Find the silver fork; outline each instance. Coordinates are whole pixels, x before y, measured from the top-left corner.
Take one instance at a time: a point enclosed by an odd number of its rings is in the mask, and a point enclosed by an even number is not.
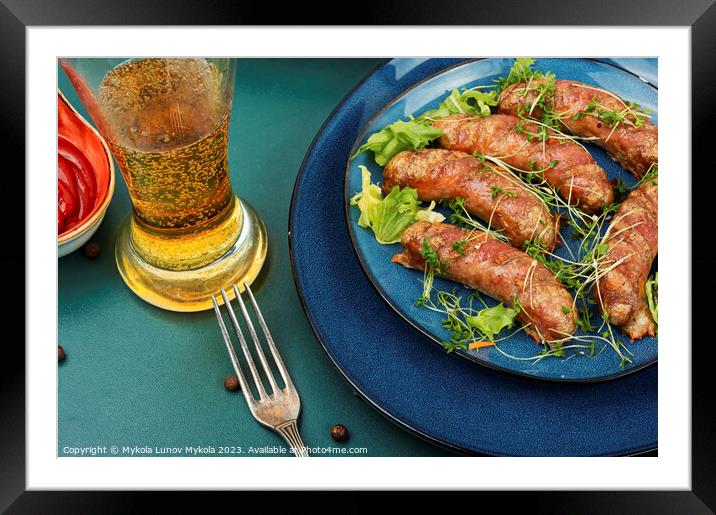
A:
[[[238,338],[253,379],[254,384],[259,395],[259,400],[255,399],[250,389],[235,351],[221,313],[216,296],[212,295],[213,305],[222,334],[245,399],[254,418],[263,425],[276,431],[285,439],[293,453],[298,457],[309,457],[308,453],[298,431],[297,421],[300,411],[300,398],[280,355],[260,310],[248,284],[244,285],[272,355],[285,385],[283,389],[278,386],[260,344],[259,339],[237,285],[233,286],[234,292],[255,347],[256,352],[272,391],[270,395],[265,389],[229,299],[224,289],[221,290],[221,295]]]

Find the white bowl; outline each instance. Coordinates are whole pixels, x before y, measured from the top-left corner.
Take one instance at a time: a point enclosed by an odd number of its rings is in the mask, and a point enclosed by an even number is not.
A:
[[[94,127],[79,114],[58,89],[58,134],[63,136],[86,154],[87,159],[92,163],[98,183],[102,185],[102,189],[106,188],[102,197],[97,199],[94,207],[89,216],[76,226],[58,236],[58,257],[63,257],[84,245],[96,231],[103,219],[112,197],[115,184],[115,171],[111,153],[106,143]]]

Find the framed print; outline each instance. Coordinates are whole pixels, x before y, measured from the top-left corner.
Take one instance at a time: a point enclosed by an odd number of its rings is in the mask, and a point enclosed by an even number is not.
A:
[[[53,10],[41,2],[3,2],[5,155],[23,155],[24,175],[8,172],[8,213],[24,212],[24,224],[10,216],[4,262],[18,282],[6,291],[24,291],[25,347],[7,344],[2,394],[7,423],[2,444],[0,505],[9,512],[132,510],[133,490],[531,490],[516,500],[539,511],[609,511],[615,499],[625,511],[708,512],[714,509],[714,447],[706,327],[711,258],[701,240],[710,217],[701,187],[712,106],[715,8],[707,1],[682,7],[635,2],[619,6],[618,18],[602,6],[581,1],[558,13],[548,5],[526,11],[491,6],[477,18],[455,15],[473,8],[387,10],[379,21],[358,11],[354,23],[380,22],[382,26],[250,26],[256,14],[222,6],[122,4],[103,11],[73,1]],[[57,158],[57,187],[47,172]]]

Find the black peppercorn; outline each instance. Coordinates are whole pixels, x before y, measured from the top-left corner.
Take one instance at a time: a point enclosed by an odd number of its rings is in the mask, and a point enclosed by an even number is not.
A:
[[[98,257],[101,251],[101,247],[100,244],[94,241],[90,241],[85,244],[82,249],[85,256],[90,259],[94,259]]]
[[[350,435],[348,429],[342,424],[335,424],[331,429],[330,435],[334,441],[340,442],[344,442],[348,440]]]
[[[64,348],[60,345],[58,345],[58,362],[61,362],[65,360],[65,353]]]
[[[228,391],[235,391],[239,389],[239,381],[237,376],[235,375],[231,375],[227,377],[226,378],[224,382],[224,388]]]

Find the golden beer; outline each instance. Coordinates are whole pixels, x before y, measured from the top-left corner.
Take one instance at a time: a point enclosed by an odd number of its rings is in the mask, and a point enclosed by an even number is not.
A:
[[[235,71],[232,60],[182,59],[133,59],[115,66],[104,75],[92,97],[83,100],[105,138],[121,170],[132,201],[133,215],[119,234],[116,252],[118,267],[125,281],[141,297],[158,306],[173,310],[192,311],[211,307],[210,295],[235,283],[251,282],[260,270],[266,251],[265,230],[255,212],[232,193],[228,165],[228,132]]]

